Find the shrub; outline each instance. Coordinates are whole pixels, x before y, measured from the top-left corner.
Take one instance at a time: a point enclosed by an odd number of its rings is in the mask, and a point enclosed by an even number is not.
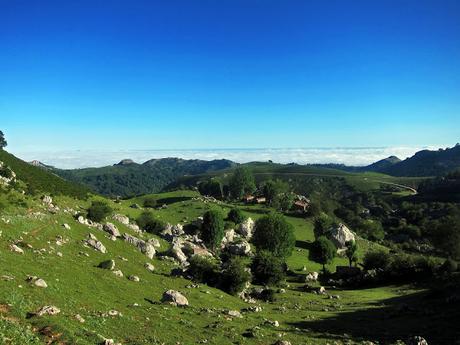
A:
[[[223,194],[223,188],[221,182],[215,179],[209,179],[211,180],[204,181],[198,184],[198,189],[200,193],[200,194],[214,197],[218,199],[222,198]]]
[[[337,250],[334,244],[330,240],[323,236],[320,236],[313,244],[311,249],[309,253],[312,260],[317,262],[323,265],[323,270],[325,274],[326,271],[325,265],[331,263],[334,258],[336,254]]]
[[[91,220],[95,222],[100,222],[110,215],[112,213],[112,209],[109,205],[102,201],[93,201],[90,207],[88,208],[87,213],[87,217]]]
[[[275,256],[269,251],[262,250],[258,251],[251,264],[251,270],[253,275],[253,279],[255,283],[266,285],[276,285],[280,283],[285,277],[286,271],[286,264],[283,259]]]
[[[151,197],[146,197],[143,202],[143,206],[147,208],[155,208],[157,205],[157,200],[155,198]]]
[[[455,272],[458,270],[458,266],[457,262],[451,259],[446,259],[442,266],[441,267],[441,271],[443,272],[450,273]]]
[[[188,268],[187,273],[192,277],[194,281],[209,284],[207,285],[213,286],[218,283],[219,275],[219,268],[217,264],[214,260],[200,256],[196,255],[189,260],[190,264]]]
[[[8,179],[13,177],[13,172],[8,167],[4,166],[0,166],[0,176]]]
[[[232,257],[226,264],[222,272],[220,281],[220,285],[222,289],[230,294],[235,295],[242,291],[251,278],[251,274],[246,270],[244,263],[241,258],[237,257]]]
[[[292,225],[286,221],[285,217],[278,214],[272,213],[257,220],[255,226],[254,234],[252,240],[255,246],[260,250],[265,250],[269,251],[276,256],[285,258],[290,256],[295,245],[295,238]]]
[[[258,297],[260,299],[266,302],[274,302],[276,301],[276,297],[275,290],[271,289],[265,289],[261,291]]]
[[[390,263],[390,255],[387,251],[381,250],[377,250],[375,251],[371,251],[366,253],[363,259],[363,265],[366,270],[379,269],[385,270],[389,267]]]
[[[243,222],[246,218],[243,213],[240,209],[235,207],[236,208],[231,209],[228,214],[227,219],[232,222],[236,224],[239,224]]]
[[[150,233],[157,234],[162,231],[165,227],[166,225],[162,220],[158,219],[157,220],[151,212],[143,212],[136,220],[137,225],[142,229]]]
[[[210,210],[204,214],[203,218],[202,231],[202,239],[205,244],[212,249],[215,250],[221,242],[224,236],[224,222],[222,214],[216,210]]]

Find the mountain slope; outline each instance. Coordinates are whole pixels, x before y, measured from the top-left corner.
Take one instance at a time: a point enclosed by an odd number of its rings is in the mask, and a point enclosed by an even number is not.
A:
[[[413,156],[395,164],[385,167],[378,171],[395,176],[439,176],[447,173],[460,167],[460,145],[458,144],[452,148],[440,149],[436,151],[424,150],[418,152]]]
[[[71,182],[67,181],[48,170],[32,165],[18,158],[4,150],[0,150],[0,161],[4,162],[9,167],[16,173],[18,179],[26,184],[29,192],[33,193],[37,193],[41,192],[59,195],[66,195],[81,198],[85,198],[89,191],[87,187]]]
[[[401,161],[398,157],[394,156],[391,156],[384,159],[380,160],[365,167],[361,168],[358,169],[361,171],[365,171],[382,172],[390,168]]]
[[[88,186],[98,193],[109,196],[120,196],[124,197],[157,192],[161,190],[166,186],[182,176],[199,174],[229,168],[236,164],[228,160],[214,160],[210,161],[198,160],[187,160],[176,158],[165,158],[161,159],[153,159],[139,165],[131,160],[126,159],[115,165],[106,167],[66,170],[54,169],[55,173],[69,180],[84,184]]]

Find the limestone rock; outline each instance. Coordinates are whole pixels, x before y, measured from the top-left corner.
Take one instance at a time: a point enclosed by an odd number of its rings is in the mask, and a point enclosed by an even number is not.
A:
[[[249,240],[252,237],[254,228],[254,221],[250,217],[246,219],[240,224],[238,231],[239,235],[240,234],[245,238]]]
[[[153,264],[149,263],[145,263],[144,267],[149,271],[152,272],[156,271],[155,270],[155,268]]]
[[[355,240],[355,236],[351,230],[343,224],[341,222],[337,227],[333,227],[329,232],[329,236],[328,236],[338,249],[342,249],[346,248],[346,242],[350,241]]]
[[[178,306],[186,306],[190,305],[186,297],[179,292],[175,290],[168,290],[163,293],[162,299],[161,301],[165,303],[169,303]]]
[[[10,246],[10,250],[13,252],[20,254],[24,254],[24,250],[16,245],[15,244],[11,244]]]
[[[102,253],[106,253],[107,251],[104,245],[99,241],[97,239],[94,235],[90,233],[85,241],[86,244],[96,250]]]
[[[39,309],[37,313],[36,314],[37,316],[52,315],[56,315],[60,313],[60,309],[58,307],[54,306],[50,305],[52,306],[45,306]]]
[[[315,282],[317,281],[319,276],[318,272],[310,272],[312,273],[308,273],[305,277],[305,282]]]
[[[124,240],[129,243],[135,246],[135,247],[149,258],[152,259],[154,256],[156,252],[155,248],[152,244],[133,236],[126,233],[124,233],[123,236]]]
[[[247,241],[243,241],[238,243],[233,243],[227,246],[228,251],[233,254],[236,255],[250,255],[251,251],[251,247],[249,243]]]
[[[127,216],[119,214],[114,214],[112,218],[117,221],[125,225],[128,225],[130,222],[129,218]]]
[[[116,237],[120,237],[121,235],[117,227],[113,224],[108,222],[109,223],[104,224],[103,226],[103,230],[107,232],[111,235]]]
[[[128,278],[130,281],[139,282],[140,280],[140,278],[138,276],[134,275],[130,275]]]
[[[65,229],[69,230],[72,228],[66,223],[64,223],[63,226]]]
[[[408,339],[407,344],[408,345],[428,345],[428,342],[423,337],[419,336],[415,336]]]
[[[117,270],[113,271],[113,274],[118,277],[123,277],[124,275],[122,271],[120,270]]]

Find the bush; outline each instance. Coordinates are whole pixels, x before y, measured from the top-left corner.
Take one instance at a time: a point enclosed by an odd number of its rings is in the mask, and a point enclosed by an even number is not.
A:
[[[441,270],[442,272],[451,273],[455,272],[458,270],[458,266],[457,262],[451,259],[446,259],[442,266],[441,265]]]
[[[90,207],[88,208],[87,213],[87,218],[95,222],[100,222],[110,215],[111,214],[113,210],[112,209],[109,205],[104,202],[100,201],[93,201]]]
[[[389,267],[390,263],[390,255],[387,251],[381,250],[377,250],[375,251],[371,251],[366,253],[363,260],[363,265],[366,270],[378,269],[385,270]]]
[[[218,199],[222,198],[223,194],[223,188],[221,182],[215,179],[209,179],[211,180],[204,181],[198,184],[198,189],[200,193],[200,194],[214,197]]]
[[[1,166],[0,169],[0,176],[5,178],[9,179],[13,177],[13,172],[9,168],[5,166]]]
[[[246,218],[243,213],[240,209],[235,207],[236,208],[231,209],[228,214],[227,219],[232,222],[236,224],[239,224],[243,222]]]
[[[270,251],[274,256],[285,258],[290,256],[295,245],[295,238],[292,225],[286,221],[285,217],[278,214],[272,213],[257,220],[255,224],[254,234],[252,240],[257,249]]]
[[[241,258],[237,257],[232,257],[226,264],[222,272],[220,281],[220,285],[222,289],[230,294],[235,295],[242,291],[251,278],[251,274],[246,270],[244,263]]]
[[[146,197],[143,202],[143,206],[147,208],[155,208],[157,205],[157,200],[155,198],[151,197]]]
[[[194,281],[209,284],[207,285],[213,286],[217,284],[219,277],[219,268],[217,264],[214,260],[200,256],[196,255],[190,259],[190,265],[188,268],[187,273],[192,277]]]
[[[157,234],[162,231],[165,227],[166,225],[162,220],[158,219],[157,220],[151,212],[143,212],[136,220],[137,225],[142,229],[148,232],[153,234]]]
[[[275,290],[271,289],[265,289],[261,291],[258,297],[260,299],[264,301],[265,302],[274,302],[276,301],[276,297]]]
[[[215,250],[221,242],[224,236],[224,222],[222,214],[216,210],[210,210],[204,214],[203,218],[202,231],[201,230],[202,235],[202,239],[205,244],[212,249]]]
[[[279,284],[283,280],[284,280],[287,268],[286,264],[283,259],[275,256],[269,251],[261,250],[263,251],[258,251],[251,264],[251,270],[253,275],[253,279],[255,283],[259,284],[268,285],[275,285]]]

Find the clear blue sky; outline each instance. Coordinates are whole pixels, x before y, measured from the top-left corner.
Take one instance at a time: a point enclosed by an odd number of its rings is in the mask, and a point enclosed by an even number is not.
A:
[[[452,144],[460,140],[460,1],[425,0],[351,1],[271,1],[267,0],[153,1],[95,1],[0,0],[0,129],[6,133],[11,150],[84,149],[120,149],[376,146]]]

